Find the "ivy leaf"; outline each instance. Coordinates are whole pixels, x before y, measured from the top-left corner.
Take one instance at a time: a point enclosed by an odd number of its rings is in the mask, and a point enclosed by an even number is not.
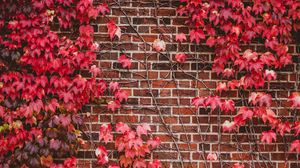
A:
[[[128,125],[121,122],[120,122],[116,124],[116,132],[124,134],[125,133],[130,131],[131,130],[129,126]]]
[[[227,90],[227,86],[225,82],[223,83],[224,82],[219,82],[217,85],[216,90],[217,92],[222,93],[222,91],[226,91]]]
[[[153,45],[153,49],[158,52],[163,51],[167,50],[166,49],[166,45],[164,41],[159,39],[155,39],[157,40],[154,40]]]
[[[154,149],[158,147],[160,145],[161,141],[159,137],[156,137],[152,139],[151,137],[148,141],[147,139],[147,145],[152,147],[152,149]]]
[[[202,97],[196,97],[192,99],[192,105],[194,105],[197,109],[199,106],[203,106],[206,107],[206,102],[205,104],[206,98]]]
[[[291,101],[292,103],[292,108],[295,108],[300,107],[300,94],[298,92],[294,92],[289,96],[288,101]]]
[[[205,35],[203,31],[199,29],[195,29],[197,30],[191,30],[190,33],[190,40],[191,42],[196,41],[196,44],[199,44],[200,43],[200,39],[205,39]]]
[[[122,102],[123,100],[127,101],[128,99],[128,93],[126,91],[122,90],[118,90],[115,94],[114,98],[115,97],[118,101],[119,99],[119,102]]]
[[[100,127],[99,141],[104,140],[105,143],[111,142],[113,140],[113,136],[111,132],[112,130],[111,125],[109,124],[102,124]]]
[[[177,41],[182,42],[187,40],[185,33],[184,35],[184,33],[180,33],[176,35],[176,41],[179,42]]]
[[[231,122],[227,120],[222,124],[223,133],[224,132],[233,132],[231,131],[236,129],[236,123],[235,122]]]
[[[269,81],[273,80],[276,80],[276,72],[273,70],[265,70],[264,74],[264,78],[268,80],[267,81],[271,82]]]
[[[155,160],[149,162],[148,164],[148,168],[161,168],[161,162],[159,160],[155,159]]]
[[[234,168],[245,168],[244,164],[236,163],[231,167]]]
[[[276,133],[275,135],[274,131],[270,130],[268,131],[266,131],[262,132],[261,141],[262,142],[267,142],[265,143],[271,144],[273,140],[276,142]]]
[[[107,3],[103,3],[99,5],[98,8],[100,13],[105,16],[107,14],[109,14],[110,10],[109,11],[108,4]]]
[[[110,89],[113,93],[119,90],[120,88],[119,83],[117,82],[110,82],[109,87]]]
[[[136,159],[133,164],[133,168],[146,168],[147,167],[146,163],[144,159]]]
[[[295,140],[291,143],[290,150],[288,151],[292,152],[295,151],[298,155],[300,152],[300,140]]]
[[[98,146],[98,147],[95,152],[95,154],[97,158],[97,162],[99,165],[103,165],[107,163],[108,163],[108,153],[105,147],[103,146]]]
[[[108,109],[112,111],[116,111],[115,110],[120,108],[120,102],[117,100],[113,101],[110,101],[107,106]]]
[[[72,156],[72,157],[65,159],[64,164],[65,167],[70,168],[77,168],[77,159],[76,158]]]
[[[235,104],[233,100],[226,100],[222,102],[221,106],[221,110],[225,112],[226,113],[230,112],[234,112],[235,110]]]
[[[151,131],[151,129],[149,125],[145,123],[144,124],[137,126],[136,133],[137,131],[137,134],[139,137],[144,134],[145,135],[147,135],[147,132],[150,131]]]
[[[125,155],[121,155],[119,161],[120,159],[120,165],[126,167],[127,167],[131,166],[133,161],[131,160],[133,159],[125,157]]]
[[[121,31],[120,27],[117,26],[113,20],[111,20],[108,24],[107,22],[107,27],[110,39],[113,40],[116,35],[120,40],[121,35]]]
[[[184,63],[186,60],[186,56],[187,58],[186,54],[182,53],[177,53],[175,56],[176,61],[180,63]]]
[[[214,153],[210,153],[208,154],[206,159],[210,161],[211,161],[217,160],[217,155]]]
[[[124,54],[120,56],[118,60],[119,62],[120,63],[121,63],[123,68],[127,68],[130,69],[132,64],[130,60],[130,59],[127,58],[126,55],[124,55]]]

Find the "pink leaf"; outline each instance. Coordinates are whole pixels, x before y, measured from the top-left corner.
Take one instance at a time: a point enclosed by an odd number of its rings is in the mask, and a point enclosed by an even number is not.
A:
[[[227,120],[222,124],[223,132],[233,132],[231,131],[236,129],[236,125],[235,122],[230,122]]]
[[[153,43],[153,49],[154,47],[155,51],[160,52],[161,51],[165,51],[166,47],[166,45],[164,41],[159,39],[156,39]]]
[[[120,56],[118,60],[119,62],[120,63],[121,63],[123,68],[127,68],[130,69],[132,64],[132,61],[131,63],[130,59],[127,58],[126,55],[125,56],[124,54]]]
[[[120,108],[120,102],[117,100],[113,101],[110,101],[107,106],[108,109],[112,111],[116,111],[115,110]]]
[[[118,90],[115,94],[114,98],[115,97],[118,101],[119,99],[119,102],[122,102],[123,100],[127,101],[128,99],[128,93],[126,91],[122,90]]]
[[[300,107],[300,94],[296,92],[295,92],[290,95],[292,96],[289,96],[288,101],[291,101],[292,103],[292,108]]]
[[[176,35],[176,41],[182,42],[187,40],[186,35],[184,33],[180,33]]]
[[[150,131],[151,131],[151,129],[149,125],[145,123],[144,124],[137,126],[137,127],[136,131],[138,136],[140,136],[144,134],[145,135],[147,135],[147,132]]]
[[[300,140],[294,140],[291,144],[290,148],[290,152],[291,152],[295,151],[298,155],[300,152]]]
[[[175,57],[176,61],[180,63],[184,63],[186,60],[186,56],[187,58],[186,54],[182,53],[177,53]]]
[[[110,82],[109,87],[110,89],[113,93],[119,90],[120,89],[119,84],[118,82]]]
[[[209,153],[207,156],[207,160],[212,161],[217,160],[217,155],[214,153]]]
[[[161,162],[160,161],[155,159],[155,160],[149,162],[148,164],[148,168],[161,168]]]
[[[270,130],[268,131],[266,131],[262,132],[261,142],[265,142],[269,144],[272,143],[273,139],[276,143],[276,133],[275,135],[274,131]]]
[[[129,132],[131,130],[128,125],[121,122],[120,122],[116,124],[116,132],[124,134],[125,132]]]
[[[104,140],[105,143],[111,142],[113,140],[113,136],[111,132],[112,130],[111,125],[109,124],[103,124],[100,126],[99,141]]]

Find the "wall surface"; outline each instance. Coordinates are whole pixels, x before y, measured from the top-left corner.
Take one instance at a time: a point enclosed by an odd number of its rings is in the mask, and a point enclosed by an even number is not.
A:
[[[151,126],[152,134],[161,137],[162,145],[150,157],[160,159],[166,168],[189,167],[204,167],[209,168],[230,167],[237,162],[245,163],[246,167],[268,167],[281,168],[285,167],[300,168],[299,156],[288,153],[288,142],[294,138],[291,134],[284,139],[278,135],[277,142],[269,145],[262,144],[259,139],[262,131],[269,130],[260,122],[255,120],[246,127],[241,127],[237,133],[222,133],[220,128],[223,122],[233,117],[235,113],[231,115],[215,112],[211,113],[208,109],[196,109],[191,106],[191,99],[199,95],[204,96],[210,95],[208,89],[215,89],[216,82],[223,80],[212,72],[213,50],[203,44],[197,45],[189,42],[179,45],[175,40],[175,35],[181,32],[188,34],[188,28],[184,23],[184,19],[175,15],[179,2],[171,0],[119,0],[119,3],[112,3],[112,13],[106,18],[99,17],[94,24],[95,30],[95,41],[99,43],[101,50],[98,54],[96,65],[107,71],[105,78],[120,82],[122,87],[130,93],[130,99],[120,110],[113,113],[107,110],[105,106],[93,105],[86,107],[85,111],[90,112],[90,116],[86,118],[87,133],[91,135],[93,141],[92,148],[99,143],[99,127],[100,123],[121,122],[128,123],[133,126],[139,123],[147,123]],[[278,79],[266,85],[266,90],[270,92],[275,100],[273,106],[278,115],[295,119],[300,117],[298,111],[286,109],[286,99],[290,93],[299,87],[299,60],[296,56],[299,55],[299,45],[290,45],[289,52],[295,56],[295,64],[288,66],[278,73]],[[122,35],[120,40],[115,39],[112,44],[108,36],[106,25],[109,18],[115,20],[122,30]],[[90,163],[95,160],[94,151],[82,150],[79,154],[79,167],[98,167]],[[154,52],[151,46],[154,40],[159,38],[167,42],[167,51],[160,53]],[[121,67],[117,60],[122,53],[132,58],[133,66],[129,71]],[[240,97],[237,91],[222,92],[222,98],[233,98],[239,107]],[[188,54],[188,60],[182,64],[175,63],[174,55],[179,52],[184,52]],[[253,44],[241,47],[244,50],[249,48],[259,53],[264,52],[263,44]],[[211,162],[204,161],[209,152],[216,152],[222,159]],[[116,154],[112,153],[109,158],[116,158]],[[114,148],[113,144],[109,144],[110,149]]]

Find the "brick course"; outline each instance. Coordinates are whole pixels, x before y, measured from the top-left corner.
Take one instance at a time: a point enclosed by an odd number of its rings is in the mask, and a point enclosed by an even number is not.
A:
[[[214,57],[213,50],[202,44],[198,45],[188,42],[180,44],[175,42],[175,35],[180,32],[188,33],[188,29],[184,23],[185,19],[176,15],[176,8],[180,2],[174,0],[119,0],[121,7],[115,4],[111,6],[112,11],[108,18],[115,20],[122,30],[122,36],[120,40],[110,41],[106,29],[107,18],[99,17],[93,24],[95,31],[95,41],[99,43],[101,50],[97,55],[98,61],[94,63],[106,72],[104,78],[120,82],[121,86],[130,93],[130,100],[123,105],[121,110],[114,112],[107,111],[106,106],[94,105],[87,106],[84,111],[90,114],[85,120],[87,133],[93,141],[94,144],[89,144],[92,148],[99,143],[99,127],[100,123],[119,122],[124,122],[134,126],[140,123],[148,123],[153,130],[152,134],[160,137],[162,141],[161,147],[153,152],[150,158],[156,158],[162,161],[164,167],[168,168],[187,167],[210,167],[214,168],[223,167],[229,167],[236,162],[243,162],[248,167],[268,167],[281,168],[285,167],[296,168],[300,167],[299,155],[293,154],[288,154],[288,143],[293,138],[291,134],[284,139],[278,136],[277,142],[269,145],[262,144],[259,140],[261,132],[269,129],[264,124],[256,120],[246,126],[239,129],[238,133],[221,133],[219,128],[221,123],[233,117],[235,113],[230,115],[224,113],[212,112],[208,109],[196,109],[190,106],[191,99],[197,96],[206,96],[215,89],[216,83],[223,80],[211,70]],[[290,93],[300,87],[299,57],[300,47],[299,43],[290,45],[289,51],[294,57],[295,63],[286,67],[278,73],[278,79],[265,84],[265,89],[258,89],[262,91],[270,91],[273,97],[273,107],[277,114],[289,119],[300,118],[299,111],[288,109],[286,99]],[[79,167],[98,167],[91,162],[95,159],[93,150],[80,150],[79,155]],[[117,61],[118,56],[123,53],[132,58],[133,66],[129,71],[122,68]],[[160,53],[153,51],[151,47],[153,41],[158,38],[163,39],[167,44],[167,51]],[[235,100],[237,105],[241,105],[241,98],[236,91],[227,91],[222,93],[222,98],[231,98]],[[187,52],[188,60],[182,64],[177,64],[174,60],[176,52]],[[210,162],[205,161],[206,156],[211,151],[221,155],[222,160]],[[266,49],[260,44],[254,44],[243,46],[243,50],[250,48],[261,54]],[[113,149],[114,145],[110,142],[107,149]],[[109,156],[116,159],[116,152]],[[246,97],[250,91],[246,91]]]

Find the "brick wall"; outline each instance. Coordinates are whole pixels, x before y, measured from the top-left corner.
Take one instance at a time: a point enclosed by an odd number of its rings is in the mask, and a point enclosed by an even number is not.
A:
[[[278,136],[277,142],[270,145],[261,144],[259,140],[260,132],[269,129],[257,120],[245,127],[241,127],[237,133],[221,133],[220,124],[234,116],[216,112],[211,113],[209,109],[202,109],[197,110],[190,106],[191,99],[200,95],[205,96],[209,95],[209,89],[214,90],[217,82],[223,80],[211,71],[214,51],[202,44],[183,43],[180,45],[174,41],[175,36],[179,31],[188,34],[188,29],[184,23],[184,18],[176,17],[176,8],[180,2],[173,0],[118,0],[119,4],[111,3],[112,14],[107,17],[116,21],[117,25],[121,27],[122,33],[121,39],[111,42],[108,37],[106,25],[108,19],[100,17],[94,24],[95,30],[95,41],[99,43],[101,50],[98,55],[96,64],[107,72],[104,77],[108,80],[119,81],[122,87],[130,93],[130,99],[118,112],[108,112],[105,106],[91,105],[86,107],[85,112],[90,112],[90,116],[85,118],[87,132],[92,140],[91,147],[99,145],[99,124],[113,122],[124,122],[133,125],[141,123],[148,123],[153,130],[152,134],[160,137],[162,141],[162,146],[149,157],[160,159],[163,163],[163,167],[211,167],[215,168],[222,167],[229,167],[236,162],[243,162],[248,167],[269,167],[280,168],[286,166],[292,168],[300,168],[299,156],[288,153],[288,143],[293,138],[291,134],[284,139]],[[267,91],[271,91],[274,101],[274,111],[288,119],[299,118],[299,111],[293,111],[286,108],[286,98],[291,92],[300,87],[299,82],[299,59],[295,56],[299,55],[299,45],[291,45],[289,50],[294,56],[295,64],[288,66],[278,73],[278,79],[266,85]],[[98,167],[90,162],[95,159],[94,151],[82,150],[79,154],[80,158],[79,167]],[[121,52],[132,58],[133,66],[131,70],[122,69],[117,60]],[[160,54],[152,50],[151,46],[153,41],[158,38],[163,39],[167,44],[167,51]],[[186,52],[189,56],[187,61],[183,64],[177,64],[174,60],[174,55],[180,51]],[[241,99],[237,91],[228,91],[221,94],[223,98],[233,98],[237,105],[241,105],[239,100]],[[210,162],[204,161],[210,151],[220,154],[221,160]],[[253,44],[241,47],[244,50],[249,48],[259,52],[264,52],[263,44]],[[116,153],[112,153],[109,158],[116,158]],[[113,144],[109,144],[109,149],[113,149]],[[287,165],[284,160],[288,160]]]

